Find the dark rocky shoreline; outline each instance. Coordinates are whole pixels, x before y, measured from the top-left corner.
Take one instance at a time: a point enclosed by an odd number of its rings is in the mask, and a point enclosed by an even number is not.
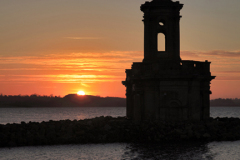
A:
[[[211,118],[206,121],[191,122],[187,121],[183,122],[161,122],[157,123],[153,122],[143,122],[139,124],[134,123],[124,117],[112,118],[114,117],[97,117],[92,119],[78,120],[71,121],[69,120],[42,122],[41,123],[35,122],[31,122],[27,123],[23,122],[20,124],[12,124],[0,125],[0,147],[13,147],[22,146],[45,145],[74,144],[97,143],[131,142],[142,143],[158,143],[171,142],[178,143],[176,142],[209,141],[229,141],[240,140],[240,118]]]

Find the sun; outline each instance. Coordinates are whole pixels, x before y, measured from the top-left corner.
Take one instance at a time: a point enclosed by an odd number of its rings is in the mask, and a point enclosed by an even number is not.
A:
[[[80,95],[85,95],[85,92],[83,91],[78,91],[77,94]]]

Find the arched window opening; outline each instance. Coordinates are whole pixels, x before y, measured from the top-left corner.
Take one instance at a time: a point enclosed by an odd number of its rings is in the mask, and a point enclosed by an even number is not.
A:
[[[158,36],[158,51],[165,51],[166,50],[165,43],[165,35],[163,33],[159,33]]]

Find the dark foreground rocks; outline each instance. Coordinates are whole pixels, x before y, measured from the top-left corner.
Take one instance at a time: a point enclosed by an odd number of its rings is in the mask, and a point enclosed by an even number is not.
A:
[[[35,145],[46,145],[69,144],[99,143],[126,142],[160,143],[169,142],[203,141],[225,141],[240,140],[240,118],[212,118],[206,121],[198,122],[191,122],[187,121],[183,122],[142,122],[141,124],[137,124],[130,121],[123,117],[116,118],[108,117],[97,117],[97,118],[81,120],[77,121],[77,120],[72,121],[68,120],[41,122],[42,123],[32,122],[27,123],[23,122],[20,124],[12,124],[0,125],[0,147],[30,146]]]

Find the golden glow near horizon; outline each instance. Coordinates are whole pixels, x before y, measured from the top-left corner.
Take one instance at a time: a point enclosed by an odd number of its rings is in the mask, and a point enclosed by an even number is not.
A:
[[[85,95],[85,92],[83,91],[78,91],[77,94],[80,95]]]
[[[0,94],[7,95],[31,95],[31,94],[64,96],[70,93],[77,93],[76,88],[80,88],[89,94],[93,95],[125,97],[126,88],[121,83],[125,78],[125,69],[131,68],[132,62],[141,62],[143,58],[143,36],[144,30],[142,20],[143,13],[139,10],[139,6],[147,0],[117,1],[102,0],[80,1],[70,0],[66,1],[52,0],[31,1],[33,0],[15,1],[0,1],[0,9],[2,14],[0,14],[1,24],[0,31],[1,35],[0,40]],[[240,98],[239,88],[235,86],[240,86],[240,22],[239,18],[240,12],[239,8],[240,4],[240,0],[231,0],[231,3],[225,0],[218,0],[218,2],[206,0],[197,1],[181,0],[179,1],[185,5],[181,11],[182,18],[180,22],[181,28],[181,59],[186,59],[203,61],[207,60],[211,62],[211,74],[218,77],[210,83],[212,92],[211,98]]]

